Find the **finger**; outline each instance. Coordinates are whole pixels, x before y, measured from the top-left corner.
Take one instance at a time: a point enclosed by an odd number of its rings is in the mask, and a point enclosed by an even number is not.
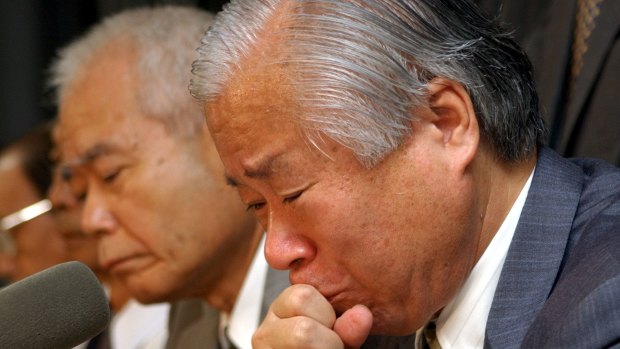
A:
[[[313,319],[301,316],[294,317],[263,322],[254,334],[252,340],[252,347],[255,349],[344,349],[344,344],[335,332]]]
[[[342,314],[336,321],[333,328],[344,343],[347,348],[359,348],[364,342],[368,336],[372,327],[373,319],[372,314],[368,308],[362,305],[356,305]]]
[[[312,286],[303,284],[298,284],[289,287],[282,292],[280,296],[273,302],[270,309],[279,318],[291,318],[297,316],[302,316],[311,318],[328,328],[332,328],[336,318],[335,312],[330,303]]]

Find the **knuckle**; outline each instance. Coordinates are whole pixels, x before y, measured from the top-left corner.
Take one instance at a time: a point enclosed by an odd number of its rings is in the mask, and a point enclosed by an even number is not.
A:
[[[302,317],[298,319],[298,320],[294,326],[291,334],[293,341],[297,346],[302,348],[311,346],[311,344],[316,336],[317,335],[318,327],[317,323],[311,319]]]
[[[255,348],[260,348],[263,341],[263,334],[260,328],[253,334],[252,339],[252,347]]]
[[[311,301],[314,294],[312,288],[306,285],[297,285],[293,291],[288,298],[288,305],[290,309],[294,309],[299,312],[305,308]]]
[[[257,349],[271,349],[272,347],[269,343],[271,342],[269,341],[270,335],[270,331],[265,329],[264,326],[259,326],[259,327],[252,336],[252,348]]]

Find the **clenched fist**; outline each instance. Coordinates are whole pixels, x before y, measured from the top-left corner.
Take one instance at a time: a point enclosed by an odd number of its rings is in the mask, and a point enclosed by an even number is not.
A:
[[[254,349],[301,349],[332,349],[359,348],[367,337],[371,329],[373,320],[371,312],[364,305],[357,305],[346,311],[338,319],[330,303],[313,287],[309,285],[299,284],[291,286],[282,292],[272,304],[266,317],[253,336],[252,344]]]

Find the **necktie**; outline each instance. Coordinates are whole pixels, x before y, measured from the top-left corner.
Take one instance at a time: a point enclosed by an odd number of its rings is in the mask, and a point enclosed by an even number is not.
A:
[[[232,341],[228,333],[228,319],[226,318],[224,322],[220,322],[219,335],[219,347],[222,349],[237,349],[235,345]]]
[[[109,349],[110,347],[110,341],[108,333],[108,328],[106,328],[100,333],[96,336],[91,339],[88,343],[86,349]]]
[[[237,349],[237,348],[230,338],[230,337],[227,336],[228,344],[228,348],[231,349]]]
[[[436,325],[435,320],[431,320],[421,331],[418,332],[416,343],[416,349],[442,349],[436,335]]]

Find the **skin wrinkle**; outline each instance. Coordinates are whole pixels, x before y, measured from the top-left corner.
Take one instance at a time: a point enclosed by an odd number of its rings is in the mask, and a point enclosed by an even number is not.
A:
[[[372,234],[371,233],[371,235],[372,235]]]
[[[313,1],[310,10],[320,17],[306,16],[274,20],[297,27],[280,26],[277,34],[260,26],[254,41],[243,45],[259,52],[236,60],[237,70],[222,74],[214,84],[198,80],[191,93],[205,97],[206,121],[229,175],[239,182],[241,196],[264,202],[255,212],[267,230],[266,257],[275,268],[289,269],[293,284],[309,284],[343,317],[358,304],[366,305],[372,313],[374,334],[410,334],[434,316],[452,299],[495,234],[535,165],[536,145],[540,144],[545,131],[536,113],[536,98],[531,86],[525,86],[531,74],[529,64],[518,48],[491,24],[474,12],[469,18],[458,18],[453,14],[470,13],[467,2],[417,0],[406,4],[389,0],[379,3],[361,0],[356,2]],[[226,63],[236,59],[219,50],[221,39],[242,24],[222,13],[200,51],[204,60],[193,64],[197,72],[217,68],[222,54]],[[285,148],[289,172],[262,178],[244,176],[247,163],[276,150]],[[300,180],[316,183],[288,205],[282,204],[281,188],[295,188]],[[266,322],[259,329],[259,343],[268,344],[269,334],[278,334],[279,324],[296,319],[286,318]],[[285,12],[276,0],[275,14],[286,17],[295,11]],[[318,327],[315,334],[335,333],[336,329]],[[239,2],[246,6],[260,8],[260,2]],[[351,39],[337,41],[341,33],[350,33]],[[320,144],[318,151],[308,150],[308,144]],[[306,1],[294,10],[308,9]],[[503,66],[501,70],[488,70],[493,65]]]
[[[244,263],[248,265],[252,258],[247,256],[246,249],[257,243],[260,232],[238,201],[236,194],[223,183],[223,169],[211,142],[206,135],[189,138],[174,133],[159,119],[144,115],[134,95],[125,91],[135,91],[138,80],[132,70],[134,57],[130,46],[114,45],[104,48],[88,66],[99,66],[99,70],[85,70],[69,86],[60,107],[60,122],[57,135],[63,160],[78,157],[101,138],[117,146],[115,152],[105,155],[106,162],[117,156],[123,169],[113,184],[102,183],[97,167],[103,156],[96,163],[83,165],[76,173],[85,178],[89,189],[85,205],[86,229],[100,235],[100,259],[105,262],[118,257],[132,257],[131,263],[120,270],[112,269],[141,301],[152,302],[177,299],[183,297],[202,297],[221,310],[230,311],[245,273]],[[115,105],[109,105],[106,100],[115,100]],[[156,183],[167,183],[162,187]]]
[[[279,117],[268,118],[261,113],[262,105],[256,101],[273,100],[269,95],[272,91],[268,82],[262,82],[261,77],[272,77],[282,71],[274,69],[276,71],[263,71],[252,81],[248,90],[255,94],[245,95],[246,99],[252,97],[252,103],[231,103],[223,97],[212,103],[207,103],[206,112],[210,116],[207,120],[208,125],[211,129],[227,169],[235,173],[238,167],[231,162],[232,159],[239,159],[240,168],[244,168],[243,163],[249,159],[248,154],[261,154],[256,150],[256,146],[280,141],[281,136],[268,138],[262,134],[270,131],[262,131],[266,122],[272,127],[275,122],[279,130],[272,130],[281,134],[296,134],[281,128],[284,124],[295,130],[295,123],[290,121],[286,122]],[[455,273],[451,270],[456,266],[441,259],[430,263],[436,266],[428,270],[421,271],[414,268],[405,275],[401,275],[397,279],[406,280],[407,285],[415,285],[414,275],[421,273],[420,279],[433,280],[426,283],[431,286],[429,304],[436,304],[420,312],[429,317],[438,312],[441,308],[440,304],[445,304],[450,296],[446,296],[454,293],[464,281],[465,277],[490,240],[490,236],[485,233],[474,239],[467,234],[462,234],[460,239],[454,240],[452,244],[453,248],[447,249],[442,255],[463,255],[463,246],[469,246],[468,250],[475,251],[468,256],[458,258],[462,271],[459,278],[455,280]],[[436,194],[425,194],[417,189],[417,194],[426,197],[444,197],[451,209],[447,209],[438,202],[430,199],[415,212],[441,212],[443,216],[459,211],[454,205],[459,201],[447,199],[456,196],[472,198],[472,202],[462,203],[463,207],[485,207],[486,203],[475,198],[479,196],[472,193],[464,194],[454,185],[444,185],[440,183],[433,183],[431,177],[416,177],[416,182],[405,184],[398,184],[401,180],[392,181],[389,187],[424,188],[435,188]],[[406,171],[425,173],[442,172],[453,173],[453,171],[437,170],[433,162],[437,160],[419,156],[433,151],[422,146],[417,138],[421,136],[413,136],[407,138],[402,147],[388,156],[370,171],[368,181],[374,186],[378,186],[378,179],[386,180],[384,176],[376,176],[374,171],[383,172],[382,167],[389,168],[390,164],[408,162],[394,159],[407,158],[416,158],[413,167],[408,167]],[[443,144],[460,134],[455,134],[452,130],[456,124],[443,122],[433,125],[438,119],[436,113],[443,114],[449,109],[443,108],[430,109],[422,107],[415,112],[423,121],[412,123],[413,135],[433,133],[433,137]],[[418,221],[423,218],[414,215],[406,218],[404,222],[394,226],[390,222],[384,228],[391,233],[389,240],[383,231],[376,232],[369,230],[370,222],[361,223],[359,231],[364,231],[364,236],[375,238],[367,241],[367,244],[377,250],[382,250],[376,246],[389,244],[391,239],[400,240],[409,234],[400,233],[399,226],[415,226]],[[291,275],[292,282],[302,282],[319,286],[322,282],[320,275],[326,272],[310,272],[309,261],[297,261],[292,268]],[[459,175],[465,175],[470,183],[476,191],[485,191],[483,183],[490,178],[485,176],[473,182],[468,174],[471,171],[479,172],[481,167],[485,167],[485,157],[481,156],[471,164],[465,167]],[[352,298],[356,298],[370,307],[379,323],[393,316],[393,312],[377,305],[376,299],[369,299],[354,292],[348,295]],[[470,215],[466,214],[467,218],[443,217],[444,225],[451,227],[444,222],[464,222],[482,231],[483,222],[478,219],[479,213]],[[286,98],[286,94],[280,94],[279,103],[266,103],[270,111],[276,109],[279,115],[287,115],[289,110],[296,110],[295,115],[299,115],[299,109],[292,107],[284,107],[291,97]],[[332,142],[328,152],[337,163],[328,160],[317,153],[311,157],[321,158],[320,163],[338,167],[338,156],[332,153],[343,152],[341,147]],[[350,176],[349,172],[341,172],[339,184],[339,191],[359,179]],[[417,288],[413,287],[409,293],[395,297],[403,307],[407,307],[407,300],[417,298]],[[270,211],[270,222],[267,226],[269,234],[277,234],[279,228],[272,226],[276,220],[284,220],[283,216],[276,216]],[[345,212],[363,212],[367,201],[347,198],[361,207],[346,208]],[[386,211],[375,211],[373,224],[378,221],[391,221]],[[325,209],[337,211],[343,207],[331,205],[335,202],[341,202],[344,197],[342,199],[332,193],[330,203]],[[446,228],[432,239],[449,240],[447,232],[461,227]],[[351,229],[336,220],[330,231],[346,231]],[[242,131],[244,138],[236,138],[232,143],[228,133]],[[294,270],[308,268],[303,280],[298,279]],[[296,169],[309,167],[320,173],[325,171],[315,165],[307,166],[301,166],[297,165],[290,167]],[[452,89],[452,83],[448,81],[439,81],[436,86]],[[233,90],[238,92],[247,81],[239,81],[239,85],[231,84]],[[385,265],[394,265],[398,257],[391,260],[383,256],[377,257],[387,261]],[[484,231],[491,230],[496,223],[486,221]],[[309,217],[296,205],[297,217]],[[353,303],[346,306],[336,305],[338,315]],[[425,245],[418,245],[419,242],[413,242],[415,250],[423,250]],[[350,250],[346,244],[338,243],[339,250]],[[447,128],[446,132],[431,131],[433,127]],[[296,226],[305,226],[310,220],[302,219]],[[484,147],[479,150],[481,154],[492,156]],[[263,184],[251,182],[254,189],[262,188]],[[236,115],[236,118],[219,118],[218,115]],[[262,69],[262,67],[249,67],[243,67],[251,73],[253,69]],[[503,197],[513,199],[514,192],[510,192]],[[249,124],[256,125],[250,130],[242,130]],[[345,282],[353,280],[349,277],[338,277]],[[246,112],[238,112],[242,110],[253,110],[258,105],[258,111]],[[400,188],[397,192],[401,196],[408,196]],[[290,248],[282,241],[280,248],[285,249]],[[473,109],[468,99],[466,105],[468,109]],[[265,86],[262,90],[256,87],[257,85]],[[449,282],[442,277],[453,278]],[[510,171],[510,166],[506,166],[506,172]],[[471,129],[475,126],[466,126],[466,129]],[[273,250],[272,253],[279,254],[278,250]],[[306,144],[303,140],[299,140],[300,144]],[[329,253],[320,250],[316,253]],[[376,331],[385,330],[382,326]],[[292,151],[290,145],[285,149]],[[501,207],[505,210],[506,206],[502,203]],[[323,216],[319,213],[312,211],[316,215]],[[261,141],[261,136],[265,138],[265,142]],[[469,112],[470,118],[475,114]],[[440,227],[442,223],[434,223]],[[446,164],[446,166],[453,166],[454,164]],[[374,260],[370,255],[365,256]],[[424,183],[430,179],[431,183]],[[378,237],[385,236],[384,240]],[[444,291],[438,290],[447,287]],[[258,119],[262,121],[253,122]],[[430,102],[435,103],[436,99]],[[479,197],[488,197],[484,195]]]

